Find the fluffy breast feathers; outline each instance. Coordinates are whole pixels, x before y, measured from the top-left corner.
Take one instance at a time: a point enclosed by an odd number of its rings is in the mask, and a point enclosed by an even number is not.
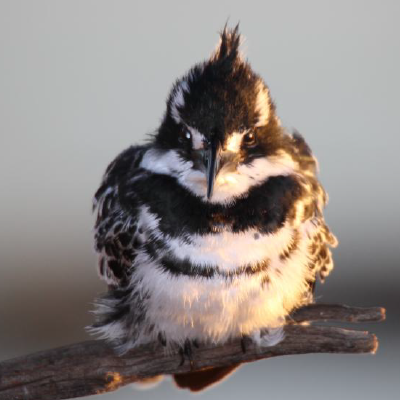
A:
[[[236,335],[256,335],[264,328],[273,328],[281,326],[286,316],[295,308],[312,301],[312,289],[317,276],[324,280],[332,268],[330,248],[336,245],[336,240],[324,222],[322,211],[327,197],[316,177],[316,162],[301,135],[287,135],[291,150],[279,152],[272,157],[258,158],[251,164],[240,166],[238,174],[223,173],[216,184],[212,201],[206,199],[204,178],[173,150],[161,151],[150,146],[132,147],[121,154],[109,167],[95,198],[95,206],[98,215],[95,230],[96,249],[99,254],[99,274],[109,285],[109,293],[98,301],[95,331],[113,342],[122,351],[161,337],[171,343],[182,344],[187,338],[221,343]]]

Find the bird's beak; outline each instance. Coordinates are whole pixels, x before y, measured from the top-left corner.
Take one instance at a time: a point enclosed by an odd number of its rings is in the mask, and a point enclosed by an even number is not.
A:
[[[216,176],[219,169],[220,159],[220,153],[221,145],[219,141],[215,136],[210,141],[209,146],[205,154],[206,173],[207,181],[207,198],[209,199],[212,197],[215,179]]]

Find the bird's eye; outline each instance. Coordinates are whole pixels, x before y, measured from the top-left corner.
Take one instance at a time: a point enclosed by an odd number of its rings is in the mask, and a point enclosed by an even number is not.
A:
[[[187,140],[191,140],[192,136],[190,132],[191,131],[186,131],[185,133],[185,137]]]
[[[249,147],[255,146],[257,141],[255,132],[250,131],[243,136],[242,144],[243,142],[244,146]]]

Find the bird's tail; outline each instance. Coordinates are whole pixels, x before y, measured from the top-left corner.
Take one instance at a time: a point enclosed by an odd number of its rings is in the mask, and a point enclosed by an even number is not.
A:
[[[178,387],[184,389],[188,389],[193,392],[197,392],[202,390],[223,380],[227,377],[241,365],[239,364],[229,366],[225,367],[214,367],[205,369],[198,371],[179,374],[175,374],[173,378]]]

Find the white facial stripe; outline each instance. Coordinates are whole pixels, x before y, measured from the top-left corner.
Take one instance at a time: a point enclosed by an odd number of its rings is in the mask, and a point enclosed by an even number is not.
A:
[[[202,134],[197,130],[196,129],[189,126],[187,127],[192,137],[192,148],[196,150],[202,149],[204,146],[205,136]]]
[[[268,122],[270,111],[270,98],[268,90],[261,79],[257,84],[256,91],[257,89],[256,107],[255,107],[258,114],[259,114],[258,121],[255,126],[258,127],[266,125]]]
[[[287,175],[295,174],[297,169],[297,163],[288,155],[283,153],[276,156],[272,156],[267,158],[257,158],[252,163],[239,165],[236,171],[232,172],[231,171],[225,172],[223,168],[218,175],[215,183],[213,197],[208,201],[215,203],[220,203],[227,204],[246,194],[251,187],[259,184],[274,176]]]
[[[233,134],[229,135],[226,146],[226,150],[231,152],[238,153],[240,150],[242,140],[244,133],[234,132]]]
[[[270,177],[275,176],[295,174],[298,169],[298,164],[287,153],[281,152],[276,155],[265,158],[258,158],[248,165],[244,164],[240,165],[235,172],[221,170],[216,179],[212,198],[209,201],[206,196],[207,188],[205,173],[192,169],[193,163],[189,161],[183,161],[174,149],[164,153],[151,149],[146,152],[141,163],[141,167],[153,172],[172,176],[176,177],[179,183],[204,200],[214,203],[228,204],[232,202],[237,198],[246,194],[251,186],[257,185],[265,181]]]
[[[173,98],[171,104],[171,112],[172,116],[177,123],[181,123],[181,118],[178,109],[178,107],[183,107],[185,103],[184,100],[184,92],[188,93],[189,92],[189,88],[188,83],[184,80],[182,80],[176,90]]]
[[[141,167],[149,171],[156,173],[174,176],[181,174],[188,173],[193,166],[193,163],[190,161],[185,161],[180,158],[178,154],[175,150],[171,150],[166,152],[161,152],[154,149],[149,149],[144,155],[140,164]]]

